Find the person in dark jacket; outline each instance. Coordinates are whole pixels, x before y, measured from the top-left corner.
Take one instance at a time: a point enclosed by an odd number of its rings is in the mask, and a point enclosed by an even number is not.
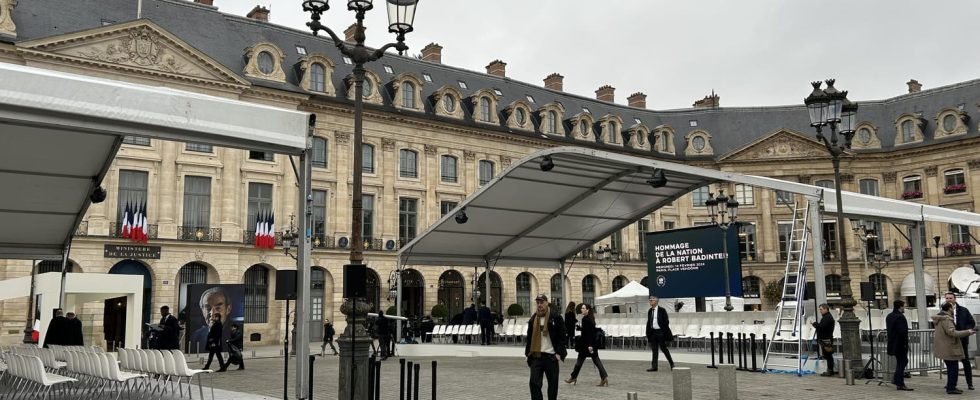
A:
[[[893,382],[896,386],[897,390],[906,391],[911,391],[914,389],[906,387],[904,379],[905,369],[908,363],[909,342],[908,325],[908,321],[904,315],[905,305],[904,301],[895,299],[893,312],[886,317],[887,344],[887,355],[895,357],[896,361],[895,370],[893,377]]]
[[[392,339],[391,337],[392,331],[390,321],[386,318],[383,311],[379,310],[378,312],[378,316],[375,323],[376,327],[376,333],[379,338],[379,344],[381,360],[386,360],[391,354],[391,343]]]
[[[43,347],[47,348],[50,345],[67,345],[68,339],[67,340],[70,328],[70,324],[61,308],[57,308],[53,310],[53,317],[48,326],[45,335]]]
[[[547,296],[540,293],[535,299],[536,305],[536,311],[528,321],[525,349],[526,362],[530,369],[529,387],[532,400],[543,400],[541,389],[543,385],[542,378],[546,378],[548,382],[548,400],[557,400],[558,388],[559,361],[563,361],[567,355],[565,344],[567,336],[564,331],[564,324],[561,316],[551,312]]]
[[[215,355],[217,355],[219,366],[218,372],[224,372],[228,368],[224,361],[222,353],[222,345],[223,325],[221,321],[221,314],[213,313],[211,319],[212,317],[210,328],[207,337],[207,348],[209,352],[208,359],[204,367],[205,371],[209,369]]]
[[[231,335],[227,342],[229,346],[229,359],[226,367],[231,364],[236,364],[239,366],[237,370],[244,370],[244,363],[242,351],[243,347],[243,333],[238,324],[231,324]]]
[[[813,322],[812,325],[816,331],[817,341],[827,365],[827,370],[820,376],[833,376],[837,374],[834,370],[833,345],[833,334],[835,327],[835,321],[830,311],[830,306],[827,304],[821,304],[818,308],[821,317],[819,322]]]
[[[667,358],[670,368],[673,369],[675,365],[667,345],[668,342],[673,340],[673,334],[670,328],[668,314],[665,308],[659,306],[659,298],[652,295],[649,299],[650,308],[647,313],[646,334],[648,342],[652,349],[652,357],[651,368],[647,369],[648,372],[653,372],[658,370],[659,360],[659,352],[662,351]]]
[[[165,305],[160,308],[160,312],[162,316],[159,325],[162,330],[158,334],[157,347],[161,350],[174,350],[179,349],[179,335],[180,327],[178,319],[171,314],[168,306]]]
[[[331,321],[327,319],[324,323],[324,332],[322,340],[321,351],[321,356],[324,355],[326,346],[329,345],[333,351],[333,355],[339,355],[333,343],[333,340],[336,333]]]
[[[575,348],[575,328],[578,321],[576,317],[576,311],[577,307],[575,302],[569,302],[566,308],[564,316],[565,328],[567,334],[568,340],[567,346],[570,348]]]
[[[944,297],[946,302],[952,304],[952,308],[951,315],[953,319],[953,323],[956,330],[970,330],[976,328],[976,323],[969,309],[956,303],[956,295],[951,292],[947,292]],[[962,360],[964,376],[969,390],[975,390],[973,383],[973,379],[971,360],[969,357],[969,336],[961,338],[961,341],[965,356]]]
[[[575,348],[578,354],[576,363],[570,377],[565,382],[574,385],[586,358],[591,358],[599,372],[601,380],[597,386],[608,386],[608,375],[599,357],[596,341],[596,333],[595,312],[593,308],[587,304],[583,303],[579,306],[580,315],[582,315],[580,327],[581,332]]]
[[[66,336],[66,341],[65,345],[72,346],[84,346],[84,338],[82,322],[79,320],[74,312],[69,312],[65,314],[68,321],[68,332]]]
[[[468,308],[463,311],[463,325],[469,326],[477,323],[477,310],[475,304],[471,304],[469,308]],[[466,335],[464,339],[468,345],[471,341],[470,335]]]
[[[492,313],[489,307],[482,305],[479,310],[478,315],[478,322],[481,330],[480,333],[481,345],[488,345],[490,342],[492,331]]]

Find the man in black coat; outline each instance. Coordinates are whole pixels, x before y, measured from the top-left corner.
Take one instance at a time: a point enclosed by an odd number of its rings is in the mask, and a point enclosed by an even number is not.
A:
[[[471,304],[468,308],[463,311],[463,325],[467,326],[475,324],[477,321],[477,312],[475,304]],[[469,335],[466,335],[465,338],[467,344],[469,344],[471,340]]]
[[[905,303],[901,300],[894,300],[894,311],[886,317],[887,345],[887,354],[890,356],[895,356],[896,362],[895,371],[893,377],[893,382],[896,386],[898,390],[907,391],[912,391],[913,389],[906,387],[904,379],[905,369],[908,363],[909,342],[908,325],[908,321],[904,315]]]
[[[945,301],[953,306],[952,312],[953,322],[956,330],[970,330],[976,328],[976,323],[969,309],[956,303],[956,295],[950,291],[945,294]],[[974,390],[971,360],[969,357],[969,352],[968,347],[970,336],[967,336],[960,339],[964,350],[964,359],[962,359],[964,376],[969,390]]]
[[[821,304],[818,308],[821,317],[819,322],[813,322],[812,325],[816,331],[817,342],[821,349],[823,356],[827,363],[827,370],[820,376],[832,376],[837,374],[834,372],[833,343],[833,334],[835,327],[835,321],[831,313],[829,304]]]
[[[84,338],[82,322],[79,320],[74,312],[69,312],[65,314],[68,321],[68,333],[65,339],[66,341],[65,345],[72,346],[84,346]]]
[[[532,400],[543,400],[541,389],[543,385],[542,378],[546,378],[548,382],[548,400],[557,400],[558,389],[559,361],[563,361],[567,355],[566,346],[566,336],[562,317],[557,313],[552,313],[550,309],[547,296],[540,293],[535,299],[536,305],[536,312],[528,321],[527,333],[525,349],[526,362],[530,369],[529,387]]]
[[[231,324],[231,335],[227,342],[229,349],[229,360],[225,367],[227,368],[227,365],[234,364],[239,365],[238,370],[244,370],[244,363],[242,349],[243,351],[243,333],[241,327],[237,324]]]
[[[169,306],[165,305],[160,308],[160,312],[162,316],[159,325],[162,329],[158,334],[158,338],[157,345],[160,350],[172,350],[179,349],[179,335],[180,327],[177,318],[170,314]]]
[[[492,314],[489,307],[484,305],[480,307],[478,314],[478,322],[480,326],[481,330],[481,345],[488,345],[490,341],[492,329]]]
[[[652,358],[651,367],[647,371],[652,372],[658,370],[659,356],[659,352],[663,351],[672,370],[675,366],[668,348],[667,343],[673,340],[673,334],[669,326],[669,319],[667,311],[663,307],[659,307],[659,299],[655,296],[650,296],[649,300],[650,308],[647,313],[646,334],[648,342],[652,349]]]
[[[68,343],[67,336],[68,338],[70,327],[70,323],[64,315],[62,308],[55,308],[53,311],[53,317],[48,326],[44,340],[43,347],[47,348],[50,345],[67,345]]]
[[[385,316],[384,311],[378,310],[378,316],[375,323],[376,325],[376,333],[379,338],[379,343],[381,360],[387,359],[391,354],[391,343],[392,339],[391,336],[392,332],[390,321]]]

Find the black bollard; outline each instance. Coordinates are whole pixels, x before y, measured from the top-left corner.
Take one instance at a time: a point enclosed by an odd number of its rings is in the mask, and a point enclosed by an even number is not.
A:
[[[733,359],[734,351],[734,346],[733,333],[729,332],[727,333],[728,345],[728,359],[730,364],[735,364],[734,357]]]
[[[432,381],[431,390],[431,394],[432,400],[437,400],[437,362],[432,360],[432,375],[431,379]]]
[[[413,378],[413,371],[414,363],[410,361],[407,363],[406,374],[407,372],[406,381],[406,388],[405,392],[407,400],[413,400],[412,394],[413,392],[412,388]]]
[[[761,348],[762,357],[766,357],[767,347],[767,335],[764,333],[762,336],[762,350]]]
[[[757,365],[756,350],[757,352],[756,342],[756,338],[755,333],[750,333],[751,344],[752,366],[751,372],[758,372]]]
[[[400,362],[400,366],[399,389],[399,400],[405,400],[405,381],[406,373],[405,369],[406,365],[406,360],[403,358],[399,360]]]
[[[368,400],[374,400],[376,396],[374,391],[375,389],[375,383],[377,379],[376,372],[376,360],[373,355],[368,358]]]
[[[375,396],[372,400],[380,400],[380,392],[381,370],[381,363],[376,361],[375,366],[375,376],[376,378],[374,382],[374,390]]]
[[[719,353],[718,364],[720,365],[725,363],[725,351],[724,346],[725,344],[722,332],[718,332],[718,345]]]
[[[745,348],[746,343],[745,342],[745,333],[738,333],[738,347],[739,365],[738,370],[742,370],[742,371],[746,370],[746,362],[745,357],[746,353]]]
[[[413,399],[420,400],[420,370],[421,364],[417,363],[414,366],[414,395]]]
[[[710,337],[711,357],[711,365],[707,366],[709,368],[717,368],[715,362],[715,349],[714,332],[709,332]]]
[[[309,355],[309,370],[308,399],[312,400],[314,391],[313,389],[314,375],[314,369],[315,355]]]

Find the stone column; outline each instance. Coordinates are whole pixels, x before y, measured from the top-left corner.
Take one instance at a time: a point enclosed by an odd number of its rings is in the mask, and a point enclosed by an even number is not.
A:
[[[331,154],[335,155],[335,162],[337,182],[335,190],[333,209],[339,211],[331,213],[333,230],[337,238],[351,236],[351,200],[352,159],[353,155],[350,142],[350,134],[346,131],[334,131],[335,140],[331,141],[334,145],[334,150]]]
[[[161,162],[160,167],[157,172],[158,184],[158,191],[159,206],[157,209],[158,237],[171,239],[176,238],[177,230],[177,220],[176,216],[177,204],[176,199],[182,190],[177,190],[178,175],[176,169],[176,157],[178,149],[178,143],[173,141],[165,140],[160,140],[161,152]]]
[[[227,242],[240,242],[242,238],[242,226],[244,222],[245,215],[243,211],[248,206],[241,204],[240,199],[244,190],[247,196],[247,189],[242,185],[241,166],[243,155],[243,150],[228,148],[219,148],[222,165],[220,183],[216,187],[221,197],[220,214],[221,240]]]

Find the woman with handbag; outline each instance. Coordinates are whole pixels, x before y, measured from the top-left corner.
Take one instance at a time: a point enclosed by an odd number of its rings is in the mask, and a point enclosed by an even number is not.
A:
[[[963,392],[956,388],[959,374],[958,368],[960,360],[964,359],[965,357],[960,338],[967,337],[975,333],[975,329],[963,330],[956,330],[953,320],[952,315],[955,310],[953,304],[943,302],[940,313],[931,317],[935,327],[934,340],[934,355],[944,361],[946,368],[947,382],[945,388],[947,394],[962,394]]]
[[[222,345],[221,345],[223,330],[223,325],[221,321],[221,315],[217,313],[212,314],[211,324],[207,338],[207,348],[209,353],[207,362],[204,367],[205,370],[209,370],[214,356],[217,355],[220,369],[216,372],[224,372],[227,368],[222,355]]]
[[[575,385],[577,377],[586,358],[591,358],[599,372],[601,380],[597,386],[608,386],[608,376],[600,359],[598,353],[598,345],[596,342],[596,333],[597,329],[595,321],[595,312],[593,308],[587,304],[583,303],[578,306],[581,316],[581,333],[577,341],[575,348],[578,353],[578,357],[570,378],[564,382]]]
[[[819,322],[813,322],[812,325],[816,331],[817,341],[821,349],[823,356],[827,363],[827,370],[820,375],[827,377],[837,375],[834,371],[833,333],[835,326],[835,321],[830,311],[830,306],[827,304],[821,304],[818,308],[821,317]]]

